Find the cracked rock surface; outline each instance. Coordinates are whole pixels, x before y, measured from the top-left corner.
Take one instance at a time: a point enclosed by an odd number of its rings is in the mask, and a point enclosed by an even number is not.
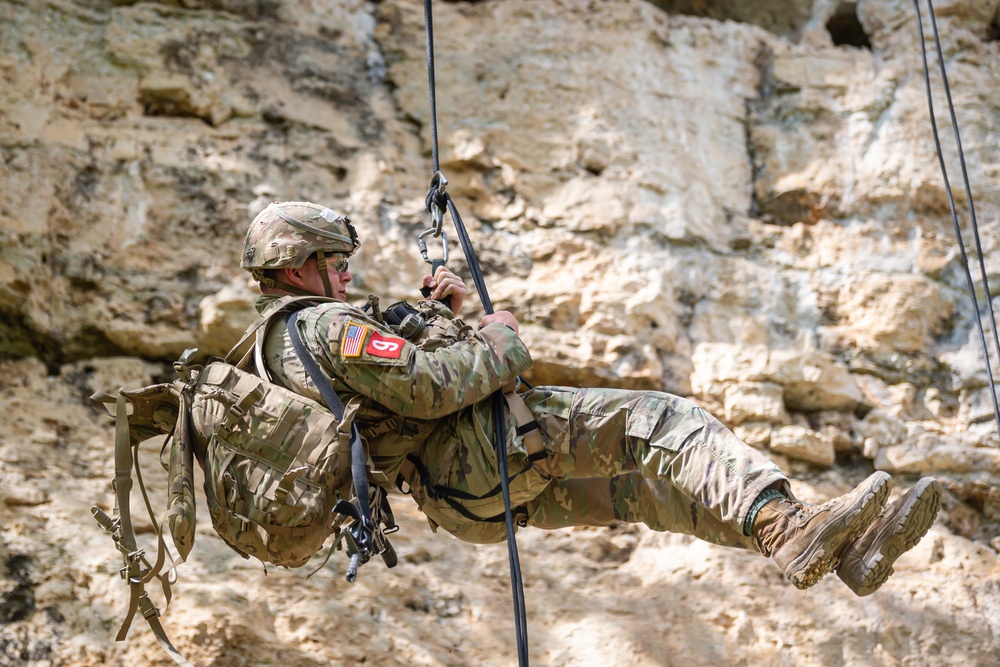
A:
[[[514,312],[534,359],[531,383],[661,389],[697,400],[787,470],[797,496],[813,502],[844,492],[876,468],[894,473],[899,494],[923,475],[938,476],[949,493],[939,520],[879,593],[858,600],[833,575],[805,593],[794,589],[760,556],[632,526],[518,534],[526,590],[532,663],[543,665],[994,665],[1000,649],[1000,447],[979,336],[929,126],[913,3],[902,0],[769,0],[761,2],[489,0],[434,3],[441,166],[479,254],[494,305]],[[90,516],[91,504],[111,510],[112,425],[89,408],[88,395],[171,378],[170,363],[187,347],[224,355],[253,317],[253,291],[237,263],[248,220],[271,200],[314,199],[350,215],[362,238],[351,298],[413,299],[425,267],[414,240],[430,223],[424,208],[431,152],[421,3],[300,0],[10,0],[0,3],[0,427],[0,665],[170,665],[140,618],[123,645],[113,641],[127,601],[116,552]],[[181,651],[197,665],[511,665],[516,661],[505,548],[470,546],[431,531],[407,498],[395,497],[400,565],[390,572],[374,561],[349,585],[340,553],[313,577],[243,561],[213,535],[204,506],[193,556],[182,567],[165,625]],[[935,4],[990,284],[1000,278],[1000,0],[943,0]],[[963,194],[950,122],[940,93],[934,101],[955,194]],[[166,498],[156,442],[140,454],[155,506]],[[152,549],[152,527],[133,498],[140,540]],[[967,203],[958,210],[967,248],[975,254]],[[470,273],[455,244],[451,265],[468,280]],[[976,296],[985,315],[985,290],[974,264]],[[483,309],[473,296],[465,318],[474,322]]]

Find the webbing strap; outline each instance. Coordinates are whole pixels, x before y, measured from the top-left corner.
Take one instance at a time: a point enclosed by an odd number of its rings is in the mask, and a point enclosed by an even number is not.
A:
[[[307,297],[313,294],[302,288],[269,276],[264,274],[262,270],[255,269],[252,273],[255,279],[259,282],[271,288],[278,288],[295,295]]]
[[[267,522],[267,515],[252,508],[251,507],[246,516],[240,514],[231,510],[227,510],[228,514],[232,517],[242,522],[252,523],[271,535],[290,537],[296,537],[308,533],[309,529],[301,527],[275,525]]]
[[[520,470],[509,477],[508,482],[513,480],[530,469],[534,464],[548,472],[545,462],[547,457],[539,431],[540,427],[521,397],[512,391],[504,395],[511,413],[514,417],[517,425],[516,432],[522,439],[527,455],[526,462]],[[420,476],[422,484],[433,499],[441,498],[462,515],[472,520],[494,522],[503,520],[503,513],[487,518],[479,517],[451,499],[471,501],[483,500],[494,496],[503,490],[500,482],[485,494],[475,495],[462,490],[442,485],[437,485],[432,482],[430,472],[417,456],[411,453],[407,455],[406,459]]]
[[[264,310],[248,328],[226,356],[225,360],[230,363],[237,351],[242,348],[251,337],[256,335],[257,330],[269,322],[280,313],[298,304],[309,302],[315,303],[328,302],[329,300],[313,295],[305,296],[289,296],[283,297],[268,305]],[[241,367],[247,358],[245,357],[237,366]]]
[[[241,377],[232,391],[237,398],[230,407],[217,430],[223,439],[228,438],[233,429],[251,406],[259,400],[264,393],[261,380],[247,373]]]
[[[367,477],[367,457],[357,427],[352,419],[350,423],[350,449],[351,469],[360,521],[352,532],[358,551],[352,558],[347,575],[348,581],[353,581],[358,566],[368,561],[374,552],[374,537],[375,527],[371,518],[369,489]],[[308,349],[302,341],[297,330],[298,311],[287,317],[286,325],[292,346],[330,411],[342,422],[337,429],[343,429],[345,407]]]
[[[515,420],[516,426],[515,432],[520,436],[530,460],[535,460],[548,473],[548,468],[545,462],[546,456],[540,430],[540,425],[519,394],[513,390],[504,394],[507,405]]]
[[[461,490],[441,485],[435,485],[431,480],[430,472],[422,462],[412,454],[408,454],[407,459],[420,477],[422,486],[426,489],[428,496],[434,499],[441,499],[461,515],[473,521],[482,522],[499,522],[505,520],[505,511],[490,517],[481,517],[473,513],[457,500],[473,501],[486,499],[501,493],[501,485],[498,484],[488,492],[477,496]],[[510,477],[510,481],[529,470],[533,463],[545,458],[545,452],[540,452],[528,456],[526,463],[520,470]]]
[[[119,539],[120,545],[130,553],[137,553],[137,546],[131,521],[130,506],[130,493],[132,486],[132,480],[131,475],[134,462],[130,440],[126,396],[120,392],[116,400],[115,463],[115,478],[113,484],[115,496],[115,513],[118,518],[121,533]]]
[[[165,560],[166,549],[163,537],[163,525],[158,532],[158,559],[152,567],[147,563],[143,550],[138,549],[131,521],[130,506],[131,476],[134,465],[134,459],[130,438],[126,397],[120,391],[116,401],[115,460],[115,477],[113,485],[115,496],[115,510],[116,520],[112,521],[96,506],[92,511],[99,524],[111,533],[116,547],[123,554],[124,562],[122,573],[129,585],[130,597],[128,610],[116,637],[117,642],[125,639],[135,613],[139,611],[149,624],[159,644],[175,663],[184,667],[193,667],[171,643],[158,619],[160,612],[152,602],[145,589],[145,584],[155,577],[159,577],[167,602],[171,597],[169,585],[165,577],[159,574]],[[96,394],[91,401],[101,400]]]
[[[332,286],[328,274],[328,265],[325,253],[321,250],[316,252],[316,258],[317,266],[324,288],[324,294],[328,297],[333,298]]]
[[[167,635],[158,618],[158,611],[144,592],[140,600],[140,608],[154,635],[163,650],[173,659],[175,663],[184,667],[194,667],[191,663],[186,660],[172,644]]]

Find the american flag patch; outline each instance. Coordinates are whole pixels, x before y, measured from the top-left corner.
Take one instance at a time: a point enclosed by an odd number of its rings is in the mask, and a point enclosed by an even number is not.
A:
[[[341,354],[342,357],[360,357],[365,338],[369,330],[368,326],[358,324],[349,322],[342,339]]]

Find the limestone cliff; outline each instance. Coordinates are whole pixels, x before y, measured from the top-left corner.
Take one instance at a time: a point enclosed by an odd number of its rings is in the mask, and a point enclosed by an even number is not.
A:
[[[859,601],[832,576],[807,593],[794,591],[764,559],[630,526],[521,535],[533,663],[548,665],[993,665],[1000,654],[1000,448],[970,299],[930,131],[913,3],[900,0],[641,1],[486,0],[434,3],[441,165],[477,248],[495,305],[515,312],[537,364],[526,379],[538,383],[654,388],[694,397],[800,480],[793,488],[807,501],[838,494],[876,467],[892,472],[903,489],[924,473],[940,477],[950,494],[939,522],[880,593]],[[422,203],[432,171],[422,8],[417,0],[3,0],[0,4],[0,405],[0,554],[7,568],[0,586],[0,665],[168,665],[140,619],[126,645],[112,642],[126,599],[114,550],[88,514],[91,503],[110,504],[111,426],[85,402],[92,391],[150,383],[187,347],[223,354],[252,316],[253,291],[238,267],[240,242],[249,219],[271,200],[312,199],[349,214],[363,238],[353,285],[355,297],[412,298],[424,269],[415,237],[430,224]],[[338,555],[313,578],[243,562],[203,526],[165,622],[181,649],[198,665],[507,665],[516,663],[504,551],[433,535],[401,497],[400,567],[390,572],[373,562],[348,586]],[[941,0],[936,7],[990,283],[1000,284],[1000,0]],[[956,195],[963,189],[943,95],[934,98]],[[154,501],[162,501],[164,485],[152,450],[145,460]],[[967,203],[958,210],[969,252],[975,255]],[[452,267],[469,276],[454,241]]]

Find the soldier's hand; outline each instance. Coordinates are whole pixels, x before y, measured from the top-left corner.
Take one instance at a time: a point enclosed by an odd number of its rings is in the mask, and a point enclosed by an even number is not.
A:
[[[519,326],[515,317],[508,311],[496,311],[495,313],[486,315],[480,320],[479,328],[482,328],[488,324],[496,322],[506,325],[513,330],[515,334],[519,334]]]
[[[422,285],[432,290],[428,298],[432,300],[441,300],[447,297],[451,296],[450,307],[453,313],[457,315],[463,306],[467,292],[466,287],[461,278],[444,266],[440,266],[434,276],[428,275],[423,276]]]

